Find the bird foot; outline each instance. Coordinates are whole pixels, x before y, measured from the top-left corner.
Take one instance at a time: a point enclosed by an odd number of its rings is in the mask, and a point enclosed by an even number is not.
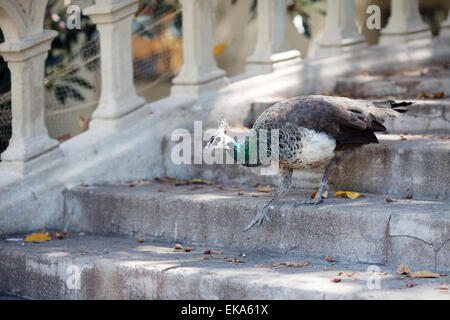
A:
[[[320,204],[323,200],[320,198],[318,199],[313,199],[298,201],[293,204],[294,207],[297,207],[301,205],[307,205],[307,204],[311,205],[316,205]]]
[[[268,222],[272,222],[272,220],[268,217],[267,213],[267,209],[262,209],[249,224],[243,231],[244,232],[245,232],[252,228],[254,225],[263,223],[264,219]]]

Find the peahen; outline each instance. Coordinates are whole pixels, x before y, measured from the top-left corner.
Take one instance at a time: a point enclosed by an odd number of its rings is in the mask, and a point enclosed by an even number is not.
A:
[[[229,128],[226,122],[222,121],[216,134],[211,137],[206,148],[228,149],[232,153],[235,160],[241,159],[244,166],[256,166],[265,165],[262,155],[270,156],[271,151],[270,142],[270,130],[278,128],[279,144],[279,165],[280,183],[277,194],[260,210],[256,216],[243,231],[247,231],[257,223],[261,224],[265,218],[269,223],[271,220],[267,214],[268,209],[290,191],[293,170],[299,170],[322,166],[326,167],[325,172],[314,199],[294,202],[294,206],[306,204],[319,204],[322,200],[322,196],[332,169],[336,166],[352,151],[365,144],[378,143],[377,137],[373,133],[387,131],[383,125],[384,119],[407,111],[406,107],[412,102],[403,102],[397,103],[391,100],[379,102],[372,102],[339,97],[311,95],[298,97],[274,104],[260,115],[252,127],[252,133],[256,134],[257,138],[252,140],[248,138],[243,143],[239,144],[232,138],[226,135]],[[266,128],[268,133],[264,138],[257,133]],[[249,161],[253,157],[254,161]]]

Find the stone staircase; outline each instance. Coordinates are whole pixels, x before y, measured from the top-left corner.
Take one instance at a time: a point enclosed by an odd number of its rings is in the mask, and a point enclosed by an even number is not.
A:
[[[196,165],[189,168],[189,176],[215,181],[210,185],[178,185],[151,181],[92,186],[78,186],[65,191],[64,215],[60,224],[69,232],[67,238],[37,245],[4,242],[0,248],[0,293],[37,298],[95,299],[102,298],[135,299],[367,299],[450,299],[448,291],[439,288],[448,285],[448,278],[428,279],[397,279],[396,268],[400,263],[407,263],[413,271],[425,269],[446,275],[450,269],[450,138],[450,103],[446,69],[431,67],[423,74],[415,72],[390,75],[358,75],[337,80],[336,94],[369,99],[400,98],[415,102],[406,115],[386,124],[390,133],[377,135],[381,144],[364,146],[332,174],[328,198],[319,206],[292,207],[292,201],[309,197],[319,182],[323,169],[294,173],[294,189],[269,212],[273,222],[256,227],[245,233],[241,231],[273,194],[259,191],[253,184],[277,185],[279,177],[261,175],[259,170],[229,165]],[[371,290],[367,284],[368,267],[373,265],[381,271],[381,289]],[[80,290],[69,289],[66,283],[69,276],[67,268],[74,265],[81,269]],[[249,124],[264,110],[279,98],[255,101],[248,119]],[[334,196],[334,190],[349,190],[361,192],[363,196],[353,200]],[[175,252],[172,248],[177,243],[194,248],[193,252]],[[310,263],[300,267],[277,268],[282,262]],[[204,249],[222,251],[213,258],[202,253]],[[429,99],[440,93],[445,92],[442,99]],[[334,262],[326,262],[329,255]],[[354,272],[358,276],[345,276]]]

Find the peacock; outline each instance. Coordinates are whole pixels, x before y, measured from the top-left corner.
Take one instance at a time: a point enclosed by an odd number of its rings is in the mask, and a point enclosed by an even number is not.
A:
[[[314,198],[295,202],[293,207],[310,204],[317,205],[323,201],[322,197],[332,170],[354,150],[366,144],[379,142],[374,132],[384,132],[387,128],[382,124],[387,117],[394,117],[401,113],[407,112],[407,107],[411,102],[396,102],[392,100],[374,102],[363,100],[357,100],[341,97],[314,95],[307,95],[293,98],[274,104],[259,116],[252,127],[251,132],[255,139],[246,138],[244,142],[240,143],[226,134],[230,129],[225,120],[219,121],[219,129],[209,140],[205,149],[227,149],[232,155],[234,159],[243,165],[250,167],[266,165],[274,151],[270,144],[271,134],[275,128],[278,135],[278,157],[280,182],[276,195],[259,211],[255,217],[243,231],[247,231],[255,225],[260,224],[265,220],[271,222],[268,211],[278,200],[288,193],[291,187],[293,170],[301,170],[323,166],[325,171],[321,182]],[[265,136],[258,133],[266,132]]]

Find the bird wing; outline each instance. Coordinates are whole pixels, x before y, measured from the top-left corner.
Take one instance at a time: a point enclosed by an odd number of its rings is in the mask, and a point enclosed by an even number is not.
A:
[[[308,128],[320,132],[325,132],[336,140],[336,150],[340,150],[365,144],[378,142],[374,132],[387,130],[381,123],[384,116],[383,111],[377,111],[377,108],[369,102],[340,97],[320,96],[304,96],[295,98],[275,104],[264,112],[261,115],[255,122],[253,129],[282,129],[288,126],[295,125]],[[387,109],[387,114],[393,110]]]

